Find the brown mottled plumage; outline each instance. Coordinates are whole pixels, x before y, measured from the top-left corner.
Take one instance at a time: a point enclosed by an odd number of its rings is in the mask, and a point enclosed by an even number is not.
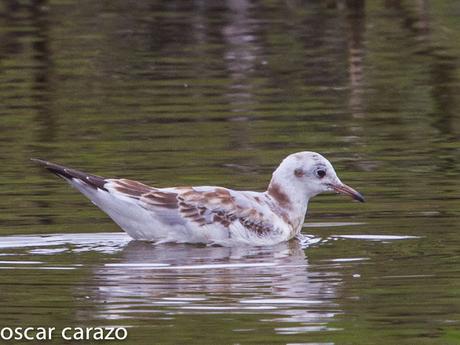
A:
[[[192,242],[211,243],[231,246],[236,244],[265,245],[274,244],[288,240],[300,233],[306,212],[309,199],[323,191],[334,191],[352,196],[355,200],[364,201],[360,194],[340,181],[329,161],[317,153],[307,152],[300,152],[287,157],[276,170],[266,192],[237,191],[221,187],[191,187],[157,188],[127,179],[107,179],[45,161],[33,159],[48,170],[62,177],[85,195],[104,211],[134,239],[149,240],[159,242]]]

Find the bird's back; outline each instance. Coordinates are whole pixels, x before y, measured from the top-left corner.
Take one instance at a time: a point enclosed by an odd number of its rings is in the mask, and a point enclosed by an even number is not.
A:
[[[134,239],[161,242],[214,243],[224,245],[231,245],[244,243],[252,245],[266,245],[284,241],[293,236],[293,231],[280,214],[273,211],[276,206],[266,193],[238,191],[215,186],[159,188],[152,187],[139,182],[126,179],[107,179],[44,161],[37,160],[47,169],[68,181],[71,185],[80,191],[109,216]]]

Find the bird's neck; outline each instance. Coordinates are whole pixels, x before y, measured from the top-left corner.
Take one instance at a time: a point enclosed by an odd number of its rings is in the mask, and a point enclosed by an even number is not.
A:
[[[294,186],[280,183],[275,179],[272,179],[269,185],[266,193],[275,203],[282,213],[283,217],[287,223],[291,226],[296,233],[299,233],[303,224],[307,209],[309,199],[307,195],[301,191],[295,190]]]

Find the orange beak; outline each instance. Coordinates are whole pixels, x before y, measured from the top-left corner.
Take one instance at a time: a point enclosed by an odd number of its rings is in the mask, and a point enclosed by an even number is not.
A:
[[[355,200],[362,202],[365,202],[365,200],[361,193],[360,193],[354,189],[344,184],[329,184],[329,185],[335,192],[346,195],[350,196]]]

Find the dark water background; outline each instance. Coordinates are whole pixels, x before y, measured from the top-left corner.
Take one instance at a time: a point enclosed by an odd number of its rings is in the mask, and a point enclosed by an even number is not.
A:
[[[176,1],[2,0],[0,8],[0,326],[130,326],[128,344],[460,344],[460,58],[460,4],[457,0],[287,1]],[[179,245],[154,246],[130,241],[110,220],[66,184],[29,163],[29,157],[41,157],[105,176],[123,176],[159,186],[184,185],[222,185],[239,189],[264,190],[273,169],[286,154],[303,150],[319,151],[332,161],[343,181],[361,191],[369,201],[362,205],[334,195],[319,196],[311,202],[304,234],[312,235],[308,248],[295,241],[270,248],[226,248]]]

